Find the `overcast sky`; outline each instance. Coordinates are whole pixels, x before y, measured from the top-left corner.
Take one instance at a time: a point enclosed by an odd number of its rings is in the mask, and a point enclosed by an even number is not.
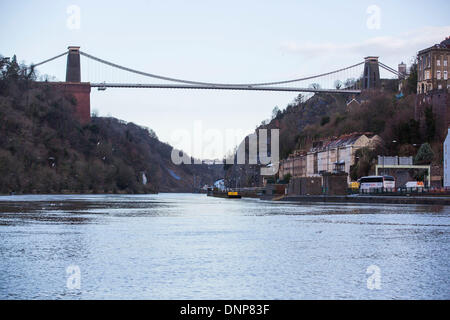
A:
[[[417,51],[439,42],[450,35],[449,1],[281,1],[121,1],[34,1],[30,0],[8,1],[0,0],[0,54],[6,56],[16,55],[26,63],[37,62],[64,52],[69,45],[78,45],[87,53],[133,68],[166,76],[212,82],[251,82],[272,81],[320,73],[358,63],[367,55],[378,55],[381,61],[395,68],[400,61],[409,63]],[[223,143],[214,143],[215,148],[205,148],[205,139],[234,130],[241,133],[239,139],[251,132],[263,120],[269,118],[274,106],[284,107],[296,97],[295,93],[180,90],[163,89],[109,89],[105,91],[92,90],[90,107],[102,116],[109,115],[152,128],[162,140],[182,149],[191,150],[190,141],[196,145],[194,156],[205,158],[219,158],[236,143],[223,137]],[[110,72],[82,59],[83,80],[110,79],[136,81],[120,72]],[[41,67],[39,71],[65,80],[65,58]],[[79,24],[73,6],[80,9]],[[151,82],[141,78],[141,82]]]

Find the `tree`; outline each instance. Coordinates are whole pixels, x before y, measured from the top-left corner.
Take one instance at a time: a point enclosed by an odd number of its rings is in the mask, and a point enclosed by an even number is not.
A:
[[[16,55],[14,55],[11,61],[11,62],[8,63],[6,69],[6,73],[5,77],[8,79],[13,80],[18,80],[20,75],[20,67],[17,61]]]
[[[288,184],[290,180],[292,177],[293,176],[289,173],[288,173],[284,175],[282,180],[283,180],[284,183]]]
[[[350,176],[352,180],[356,180],[363,176],[367,176],[371,170],[373,161],[376,157],[376,153],[373,149],[366,147],[362,147],[364,148],[359,149],[355,152],[356,164],[351,167],[350,172]]]
[[[7,63],[9,59],[4,57],[1,54],[0,56],[0,71],[2,74],[3,75],[4,68],[6,68]]]
[[[272,111],[272,120],[277,118],[281,115],[281,111],[278,106],[275,106],[273,110]]]
[[[305,102],[305,96],[301,94],[300,94],[294,99],[294,103],[297,105],[301,104]]]
[[[316,83],[314,83],[309,86],[309,87],[315,90],[317,90],[321,88],[320,84]]]
[[[426,143],[422,144],[417,153],[414,159],[415,164],[421,165],[426,164],[430,164],[432,161],[434,157],[434,153],[429,143]]]
[[[395,139],[401,144],[411,144],[416,143],[420,140],[419,135],[420,129],[419,122],[414,119],[409,119],[408,121],[402,122],[397,125],[393,128],[393,132],[392,134]]]
[[[334,83],[334,85],[337,90],[341,89],[341,88],[343,85],[342,81],[338,80],[337,79]]]
[[[417,61],[414,61],[410,68],[410,73],[407,79],[406,84],[406,91],[409,93],[417,93]]]
[[[426,141],[431,142],[435,136],[436,128],[436,123],[434,115],[432,109],[432,107],[427,107],[425,110],[425,119],[426,131],[425,133]]]
[[[10,90],[21,90],[28,89],[31,82],[37,78],[33,69],[26,66],[18,63],[16,55],[14,55],[12,59],[0,57],[0,94],[5,95],[11,94]]]
[[[323,116],[321,119],[320,125],[323,126],[328,123],[330,122],[330,118],[327,114],[327,116]]]
[[[402,144],[399,148],[398,155],[401,156],[405,156],[407,157],[411,156],[415,156],[416,150],[416,149],[413,145],[409,144]]]
[[[345,80],[344,84],[345,88],[350,88],[354,86],[356,82],[357,81],[353,78],[349,78]]]
[[[144,127],[145,131],[146,129],[150,137],[154,139],[158,139],[158,137],[154,130],[150,128],[146,127]]]

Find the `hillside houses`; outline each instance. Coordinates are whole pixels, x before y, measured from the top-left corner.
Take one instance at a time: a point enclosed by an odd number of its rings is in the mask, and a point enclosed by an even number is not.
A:
[[[312,148],[308,151],[295,151],[286,159],[280,161],[279,173],[279,177],[282,178],[289,173],[292,177],[319,176],[326,172],[343,172],[350,173],[351,166],[355,164],[355,152],[359,149],[366,147],[373,148],[383,140],[378,136],[370,133],[351,133],[339,137],[329,138],[314,142]]]

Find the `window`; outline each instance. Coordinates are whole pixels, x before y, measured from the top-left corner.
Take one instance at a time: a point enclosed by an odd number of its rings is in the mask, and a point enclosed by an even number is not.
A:
[[[447,60],[444,60],[443,63],[444,66],[447,66]]]
[[[360,183],[370,183],[379,182],[383,182],[383,177],[364,177],[360,179]]]
[[[437,79],[440,80],[441,78],[441,71],[438,70],[437,73]]]
[[[439,66],[440,66],[440,59],[437,59],[436,61],[436,65]]]
[[[448,72],[446,71],[444,71],[444,80],[447,80],[448,78]]]

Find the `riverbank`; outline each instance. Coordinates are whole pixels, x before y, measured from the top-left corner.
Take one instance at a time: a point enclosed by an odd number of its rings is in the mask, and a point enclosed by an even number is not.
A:
[[[276,201],[287,201],[305,203],[309,202],[342,203],[369,203],[392,204],[416,204],[439,205],[450,205],[450,197],[430,196],[396,196],[362,195],[333,196],[314,195],[306,195],[302,196],[284,196]],[[262,197],[261,200],[275,200],[271,197]]]

